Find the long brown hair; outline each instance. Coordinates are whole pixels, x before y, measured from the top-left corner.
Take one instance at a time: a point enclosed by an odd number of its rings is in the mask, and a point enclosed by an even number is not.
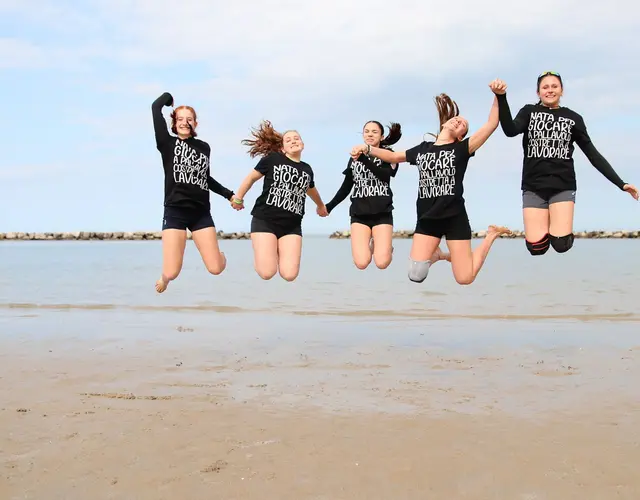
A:
[[[258,156],[266,156],[271,153],[276,152],[281,152],[283,145],[283,135],[274,129],[270,121],[264,119],[258,128],[252,128],[251,133],[254,139],[245,139],[240,142],[244,145],[249,146],[249,154],[251,158]]]
[[[184,105],[182,105],[174,109],[170,116],[171,118],[171,129],[174,134],[178,135],[177,128],[177,112],[182,109],[187,109],[193,114],[194,122],[197,123],[197,115],[193,107]],[[193,126],[188,122],[187,123],[190,129],[191,136],[195,138],[197,134]]]
[[[459,115],[459,109],[457,103],[450,98],[447,94],[442,93],[434,98],[438,112],[440,125],[438,133],[442,131],[443,125],[449,120],[454,117]],[[437,134],[428,133],[431,135],[437,139]]]

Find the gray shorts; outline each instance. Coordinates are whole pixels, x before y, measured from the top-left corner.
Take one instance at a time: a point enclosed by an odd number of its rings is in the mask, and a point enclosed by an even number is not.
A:
[[[549,196],[529,191],[523,191],[522,200],[523,198],[523,208],[531,208],[548,209],[550,204],[561,202],[575,202],[576,192],[575,190],[568,190],[555,193]]]

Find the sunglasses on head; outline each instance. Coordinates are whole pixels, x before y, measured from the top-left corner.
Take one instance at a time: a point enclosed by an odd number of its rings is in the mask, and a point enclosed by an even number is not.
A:
[[[559,78],[561,78],[560,74],[558,72],[550,71],[545,71],[538,76],[538,79],[540,79],[546,76],[555,76]]]

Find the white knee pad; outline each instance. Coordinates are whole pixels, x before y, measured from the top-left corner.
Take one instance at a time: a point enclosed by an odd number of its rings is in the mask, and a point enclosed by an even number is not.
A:
[[[419,283],[423,282],[427,278],[431,264],[431,261],[414,261],[409,258],[409,267],[408,276],[411,281]]]

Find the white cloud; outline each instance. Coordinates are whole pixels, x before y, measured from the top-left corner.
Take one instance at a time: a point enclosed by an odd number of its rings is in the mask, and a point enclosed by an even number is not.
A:
[[[4,67],[44,66],[65,70],[77,65],[91,65],[93,72],[85,72],[85,87],[97,97],[111,92],[139,105],[117,108],[97,107],[78,117],[78,125],[91,127],[103,140],[130,136],[131,130],[142,130],[151,139],[150,103],[164,90],[170,90],[178,102],[192,104],[199,111],[202,137],[211,141],[217,154],[245,154],[239,142],[260,119],[270,118],[278,128],[296,127],[302,122],[320,136],[339,123],[358,128],[363,116],[414,124],[407,138],[434,129],[437,124],[432,96],[443,90],[452,94],[475,129],[487,118],[491,96],[486,85],[495,76],[507,78],[512,111],[535,99],[535,76],[541,69],[565,70],[569,64],[581,65],[566,79],[566,102],[591,120],[601,113],[622,112],[640,105],[640,93],[636,90],[637,70],[630,68],[626,57],[635,56],[639,43],[633,35],[640,26],[640,4],[612,0],[607,2],[581,2],[577,0],[495,3],[461,0],[448,4],[411,0],[306,0],[238,0],[234,2],[186,0],[101,0],[88,3],[60,3],[56,0],[0,2],[0,13],[26,23],[23,37],[0,41],[0,64]],[[585,57],[584,63],[573,62],[578,56]],[[315,148],[309,136],[308,149]],[[401,148],[411,142],[403,139]]]

